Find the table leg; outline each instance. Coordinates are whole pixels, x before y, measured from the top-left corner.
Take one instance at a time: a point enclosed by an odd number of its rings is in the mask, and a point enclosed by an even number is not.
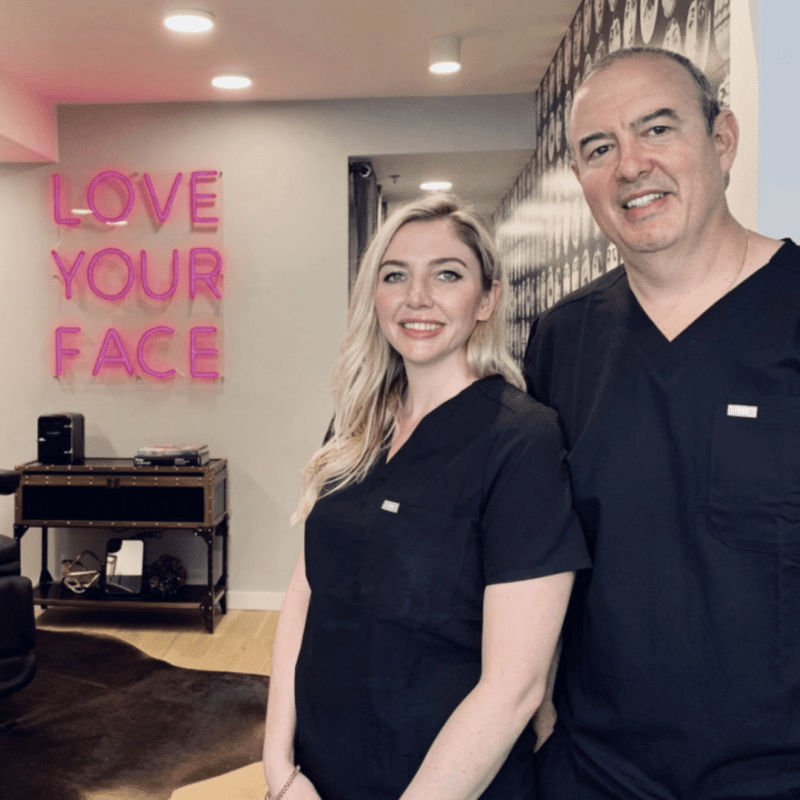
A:
[[[215,626],[215,616],[214,601],[206,596],[201,602],[200,609],[208,632],[213,634]]]
[[[213,575],[213,565],[214,529],[204,528],[195,532],[202,537],[206,543],[207,549],[207,593],[201,604],[201,611],[207,628],[210,633],[214,633],[215,621],[215,589]]]
[[[222,572],[221,581],[223,589],[223,594],[220,601],[220,606],[222,614],[227,614],[227,608],[228,574],[228,536],[229,532],[227,515],[219,526],[222,538]]]
[[[42,526],[42,560],[40,578],[40,584],[48,583],[53,584],[54,580],[48,568],[48,535],[49,531],[47,526]]]

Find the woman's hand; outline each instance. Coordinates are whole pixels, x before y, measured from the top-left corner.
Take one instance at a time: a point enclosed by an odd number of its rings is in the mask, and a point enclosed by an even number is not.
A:
[[[311,782],[301,772],[297,774],[282,800],[321,800],[320,796]]]
[[[298,772],[291,779],[288,787],[280,800],[322,800],[310,780],[302,772]],[[273,776],[273,784],[269,784],[271,798],[276,798],[286,784],[286,780],[291,776],[294,768],[290,763],[278,768],[267,770],[265,765],[265,772]]]

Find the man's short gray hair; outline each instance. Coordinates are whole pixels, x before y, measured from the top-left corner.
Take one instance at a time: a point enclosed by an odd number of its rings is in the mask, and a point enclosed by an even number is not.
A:
[[[619,50],[604,57],[595,64],[585,79],[619,61],[640,56],[655,56],[669,58],[678,64],[686,70],[694,82],[702,114],[706,122],[707,131],[710,136],[713,131],[714,122],[721,110],[716,94],[706,75],[692,62],[682,55],[663,48],[636,47]]]

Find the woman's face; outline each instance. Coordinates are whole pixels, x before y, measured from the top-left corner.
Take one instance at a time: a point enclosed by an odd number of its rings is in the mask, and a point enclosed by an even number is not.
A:
[[[489,320],[499,295],[499,284],[495,284],[487,293],[483,291],[480,263],[472,250],[457,237],[449,219],[408,222],[396,232],[382,258],[377,278],[374,299],[379,326],[387,341],[402,357],[407,369],[414,366],[441,369],[458,368],[467,370],[466,345],[477,321]]]

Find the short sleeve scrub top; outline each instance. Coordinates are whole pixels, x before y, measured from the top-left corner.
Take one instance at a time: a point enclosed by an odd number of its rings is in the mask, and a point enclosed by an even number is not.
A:
[[[589,567],[584,539],[572,507],[563,446],[556,414],[494,375],[476,382],[425,417],[405,444],[387,464],[385,454],[364,481],[318,500],[306,523],[305,558],[311,596],[295,679],[297,722],[294,757],[324,800],[397,800],[413,778],[438,732],[480,678],[483,593],[486,585],[532,578]],[[482,796],[483,800],[528,800],[534,797],[533,732],[528,725],[497,776]]]

